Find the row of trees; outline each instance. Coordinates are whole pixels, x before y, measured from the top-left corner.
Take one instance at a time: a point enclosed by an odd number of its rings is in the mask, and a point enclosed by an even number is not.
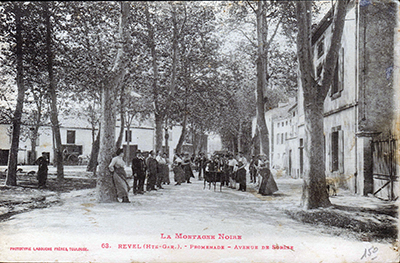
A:
[[[84,115],[92,125],[93,134],[92,169],[98,160],[100,177],[103,169],[102,164],[107,163],[110,156],[96,158],[96,153],[111,152],[121,144],[122,131],[116,140],[114,130],[117,114],[121,121],[128,128],[134,118],[154,117],[156,129],[156,150],[160,150],[163,143],[163,130],[177,124],[183,125],[181,139],[176,147],[179,153],[188,129],[199,138],[207,131],[225,132],[221,128],[221,122],[236,113],[238,104],[232,105],[231,101],[237,99],[237,89],[247,89],[244,93],[252,95],[251,86],[243,87],[234,82],[237,78],[232,72],[231,64],[235,63],[219,53],[221,44],[216,31],[218,6],[201,3],[143,2],[11,2],[2,4],[3,45],[1,61],[4,66],[1,75],[5,83],[11,79],[17,79],[17,83],[2,86],[5,101],[14,101],[12,87],[18,86],[18,106],[10,105],[10,111],[4,111],[3,121],[13,120],[12,136],[13,141],[6,184],[16,185],[16,164],[19,138],[24,135],[18,129],[28,126],[27,133],[33,142],[39,136],[39,128],[50,120],[53,134],[58,178],[63,179],[62,147],[59,131],[58,115],[79,114]],[[224,125],[234,125],[238,122],[245,122],[249,128],[251,114],[247,114],[245,120],[241,119],[234,122],[225,122]],[[35,153],[36,143],[32,144],[31,152]],[[95,132],[100,126],[100,133]]]
[[[50,119],[53,136],[58,178],[63,179],[62,148],[58,118],[59,112],[67,113],[73,110],[73,105],[82,104],[93,128],[93,145],[91,167],[98,163],[98,201],[103,202],[115,201],[116,197],[107,167],[114,151],[121,143],[124,125],[129,128],[133,118],[154,118],[156,134],[156,150],[161,150],[163,143],[163,130],[177,124],[182,125],[182,133],[176,151],[181,151],[183,142],[188,130],[199,136],[210,131],[219,132],[226,147],[232,150],[247,151],[258,144],[251,136],[251,119],[257,115],[257,137],[261,146],[258,151],[268,156],[269,146],[269,136],[264,116],[264,111],[275,106],[278,101],[293,95],[296,90],[296,54],[292,37],[297,30],[297,54],[306,104],[306,129],[310,139],[307,144],[310,163],[304,186],[304,205],[309,208],[330,204],[329,200],[322,188],[325,184],[324,170],[320,160],[322,113],[322,104],[331,81],[334,63],[343,27],[346,1],[337,1],[335,15],[334,36],[326,63],[322,92],[312,72],[312,49],[310,43],[313,4],[309,1],[203,2],[8,2],[1,5],[3,15],[0,19],[2,26],[1,78],[3,94],[13,94],[12,87],[17,87],[15,100],[11,95],[2,99],[17,101],[10,108],[12,112],[2,109],[2,116],[12,122],[12,141],[6,185],[16,185],[16,176],[18,144],[21,136],[21,124],[29,124],[31,140],[37,139],[40,126]],[[242,36],[235,47],[226,52],[227,44],[221,41],[236,35]],[[115,126],[118,115],[121,122],[121,132],[116,141]],[[285,49],[280,45],[286,41]],[[312,103],[318,97],[318,103]]]

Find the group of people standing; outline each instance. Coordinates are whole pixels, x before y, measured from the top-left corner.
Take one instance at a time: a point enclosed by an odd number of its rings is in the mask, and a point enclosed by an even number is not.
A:
[[[146,158],[139,149],[132,160],[133,192],[135,195],[144,193],[145,182],[147,177],[146,187],[146,191],[156,191],[163,188],[162,184],[170,184],[169,172],[171,167],[174,174],[175,185],[180,185],[183,183],[191,183],[190,179],[195,177],[192,169],[193,165],[198,170],[198,179],[210,182],[219,182],[224,186],[235,189],[239,183],[238,191],[246,191],[247,165],[249,170],[251,183],[258,183],[259,188],[258,193],[264,195],[270,195],[279,190],[269,168],[269,163],[266,156],[260,155],[256,157],[252,156],[250,164],[241,152],[235,157],[232,153],[220,154],[216,154],[208,158],[201,152],[197,157],[188,155],[188,153],[182,154],[175,153],[171,165],[165,153],[151,151]],[[127,181],[127,176],[125,170],[125,163],[123,159],[123,149],[118,149],[109,166],[117,192],[117,196],[124,202],[129,202],[128,194],[130,187]]]
[[[199,171],[199,179],[202,179],[200,175],[204,175],[206,181],[216,181],[221,183],[221,186],[225,186],[229,188],[236,189],[238,183],[239,184],[238,191],[246,191],[247,185],[246,186],[247,167],[248,161],[240,151],[236,157],[232,153],[216,154],[208,158],[202,153],[195,159],[195,163]],[[270,195],[279,190],[269,168],[269,163],[265,155],[260,155],[258,156],[252,156],[249,164],[250,182],[255,184],[257,183],[259,187],[259,193],[263,195]]]
[[[144,194],[145,190],[144,189],[146,178],[147,177],[146,191],[156,191],[159,189],[163,189],[162,184],[170,184],[168,159],[165,153],[158,152],[156,156],[155,151],[151,151],[146,158],[139,149],[138,150],[132,160],[132,169],[133,185],[132,189],[134,194]],[[115,156],[109,165],[109,169],[112,173],[113,180],[117,193],[118,198],[122,199],[122,202],[129,202],[128,194],[130,187],[127,181],[127,175],[125,171],[125,163],[123,159],[124,154],[122,149],[118,149]]]

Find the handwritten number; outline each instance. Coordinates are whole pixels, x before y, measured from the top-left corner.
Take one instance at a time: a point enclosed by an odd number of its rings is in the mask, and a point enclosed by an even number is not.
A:
[[[368,249],[365,249],[363,254],[361,258],[362,259],[369,257],[370,257],[374,254],[378,252],[379,249],[377,248],[379,247],[375,247],[373,246]],[[376,259],[377,257],[376,255],[373,259],[372,257],[372,260]]]

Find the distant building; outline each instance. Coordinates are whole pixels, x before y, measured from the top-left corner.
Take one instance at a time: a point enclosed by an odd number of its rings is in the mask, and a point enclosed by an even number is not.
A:
[[[80,158],[89,158],[92,150],[92,144],[98,132],[98,129],[93,130],[90,124],[86,120],[75,116],[65,117],[61,116],[60,121],[60,128],[61,140],[63,147],[63,155],[66,164],[78,164]],[[124,128],[122,146],[125,152],[129,140],[131,155],[138,149],[145,151],[151,151],[154,147],[154,129],[150,123],[139,124],[135,121],[130,129],[129,134],[126,128]],[[40,156],[42,152],[46,152],[50,158],[52,164],[54,160],[53,139],[52,130],[50,125],[44,125],[39,128],[39,136],[36,142],[36,156]],[[0,165],[7,165],[8,158],[11,142],[10,124],[0,124]],[[20,138],[18,157],[18,164],[30,164],[31,156],[31,141],[28,137],[29,133]],[[120,126],[117,121],[115,135],[117,140],[120,130]]]
[[[63,150],[64,162],[66,165],[71,164],[85,164],[90,157],[92,146],[98,132],[97,128],[93,129],[89,122],[85,119],[77,116],[65,116],[59,115],[61,139]],[[151,117],[146,120],[141,122],[134,120],[129,129],[123,127],[121,147],[124,151],[126,158],[128,146],[130,150],[129,158],[132,159],[134,154],[139,150],[143,152],[149,152],[155,149],[155,127]],[[42,152],[47,153],[51,163],[54,163],[54,157],[52,129],[50,125],[42,125],[39,130],[39,136],[36,142],[36,157],[40,156]],[[195,145],[195,141],[192,134],[189,132],[186,137],[182,147],[183,152],[193,153],[194,149],[199,149],[206,153],[207,148],[221,150],[217,135],[211,135],[209,142],[207,135],[202,135],[202,145]],[[182,128],[181,126],[174,126],[166,131],[163,129],[163,151],[169,154],[169,157],[172,158],[180,137]],[[11,143],[11,124],[0,124],[0,165],[7,165],[9,152]],[[32,164],[31,141],[28,136],[30,132],[28,127],[22,127],[25,132],[20,137],[18,156],[18,164]],[[121,130],[120,120],[117,118],[115,129],[115,140],[117,140]]]

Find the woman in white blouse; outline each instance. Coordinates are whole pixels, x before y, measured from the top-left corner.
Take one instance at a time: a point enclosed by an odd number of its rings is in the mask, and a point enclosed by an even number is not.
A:
[[[129,203],[128,193],[130,188],[127,181],[127,176],[124,167],[125,167],[125,163],[123,159],[124,154],[122,149],[118,149],[116,152],[116,156],[112,160],[109,166],[109,170],[112,172],[112,176],[117,192],[117,197],[122,199],[122,202],[127,203]]]

